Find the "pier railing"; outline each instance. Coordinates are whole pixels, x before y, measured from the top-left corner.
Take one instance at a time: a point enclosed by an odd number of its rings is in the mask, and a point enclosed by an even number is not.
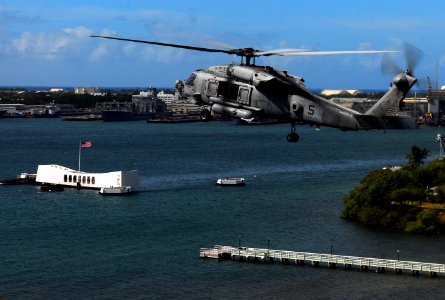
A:
[[[338,266],[342,266],[346,269],[350,269],[356,267],[363,271],[374,268],[378,272],[384,272],[389,269],[397,273],[404,271],[409,271],[416,275],[420,272],[427,272],[432,278],[438,274],[445,273],[445,264],[432,263],[409,261],[403,261],[390,259],[350,256],[316,253],[256,248],[238,247],[217,245],[212,248],[200,248],[200,257],[205,258],[212,258],[222,260],[230,259],[235,260],[251,262],[268,262],[272,263],[277,260],[284,264],[293,263],[300,265],[310,263],[317,268],[321,264],[325,264],[332,269]]]

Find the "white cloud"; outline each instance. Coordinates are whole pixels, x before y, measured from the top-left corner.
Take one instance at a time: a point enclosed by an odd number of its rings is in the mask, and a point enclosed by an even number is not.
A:
[[[376,69],[380,68],[381,64],[382,57],[381,54],[362,54],[364,55],[360,55],[360,57],[359,64],[364,67],[368,69]],[[358,51],[377,50],[387,50],[385,49],[373,49],[372,44],[368,42],[364,42],[360,43],[357,49]]]
[[[151,47],[145,47],[142,51],[143,57],[144,60],[164,63],[175,62],[179,61],[183,58],[184,54],[184,50],[180,50],[172,48],[164,47]]]
[[[19,54],[23,56],[31,55],[32,56],[42,57],[48,59],[52,59],[60,52],[67,47],[69,43],[69,39],[63,36],[58,36],[48,35],[43,33],[33,34],[29,32],[23,32],[20,37],[12,41],[12,49],[16,51]]]
[[[85,27],[81,26],[74,28],[66,28],[63,30],[66,34],[77,37],[78,38],[83,38],[88,37],[93,34],[93,31]]]
[[[123,48],[124,53],[129,56],[129,55],[133,55],[134,52],[136,48],[136,45],[132,43],[127,43],[129,44],[126,44]]]
[[[91,52],[88,56],[89,61],[98,61],[105,57],[105,56],[109,55],[111,47],[114,47],[114,45],[109,43],[109,41],[105,41],[101,39],[97,39],[93,40],[92,38],[92,40],[96,46]],[[112,29],[105,28],[98,34],[101,35],[107,36],[111,36],[115,35],[115,33]],[[88,36],[94,33],[92,31]]]
[[[2,47],[4,51],[6,51],[10,54],[17,54],[21,56],[28,56],[37,59],[42,59],[53,60],[59,58],[64,55],[83,48],[86,38],[94,32],[84,27],[78,27],[74,28],[67,28],[58,31],[47,33],[32,33],[28,31],[24,32],[17,38],[11,41],[9,45]]]
[[[110,29],[107,28],[103,29],[100,33],[100,35],[110,36],[114,36],[116,33],[116,32]]]
[[[372,50],[372,46],[371,43],[367,42],[364,42],[360,43],[357,49],[357,50],[361,51],[359,50]]]
[[[326,19],[321,21],[323,23],[329,26],[333,27],[351,29],[363,31],[386,31],[389,29],[400,32],[411,32],[415,30],[419,30],[433,25],[438,26],[438,24],[436,24],[432,21],[427,19],[415,18],[417,19],[403,17],[383,18],[378,16],[360,17],[356,17],[350,16],[352,17],[340,19],[336,17]]]
[[[24,55],[30,48],[32,44],[31,39],[33,39],[33,37],[31,33],[29,32],[24,32],[19,38],[13,41],[12,42],[12,47],[16,49],[18,53]]]
[[[89,57],[89,59],[93,61],[97,61],[104,57],[105,56],[109,53],[107,48],[104,44],[100,45],[92,51],[92,52]]]

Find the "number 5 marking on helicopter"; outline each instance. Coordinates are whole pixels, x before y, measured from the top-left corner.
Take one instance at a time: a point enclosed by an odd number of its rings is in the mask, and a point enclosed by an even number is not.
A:
[[[315,111],[314,112],[315,106],[313,105],[309,105],[308,114],[310,115],[314,115]]]

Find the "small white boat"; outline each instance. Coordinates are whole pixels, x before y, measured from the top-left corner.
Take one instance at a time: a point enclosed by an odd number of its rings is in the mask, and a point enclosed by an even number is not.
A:
[[[218,179],[216,183],[218,185],[236,186],[243,186],[245,185],[245,181],[244,178],[232,177],[228,177],[223,179]]]
[[[0,182],[1,185],[11,185],[30,184],[35,184],[36,182],[36,174],[24,173],[19,174],[16,178],[6,179],[1,179]]]
[[[131,187],[129,186],[125,186],[127,187],[117,187],[101,188],[99,192],[99,194],[104,195],[127,195],[132,193]]]
[[[17,177],[21,179],[33,180],[35,181],[37,174],[34,174],[23,172]]]

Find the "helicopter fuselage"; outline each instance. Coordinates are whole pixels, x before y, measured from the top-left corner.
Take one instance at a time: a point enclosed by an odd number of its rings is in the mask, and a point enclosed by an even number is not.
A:
[[[336,104],[308,91],[304,84],[304,79],[290,74],[285,71],[279,71],[267,66],[222,65],[210,67],[206,70],[195,70],[183,84],[183,96],[193,96],[198,103],[207,104],[214,113],[229,115],[237,118],[250,119],[256,116],[261,116],[283,120],[293,123],[303,122],[316,125],[321,125],[339,128],[345,130],[359,130],[359,125],[354,116],[357,112]]]
[[[177,81],[175,86],[179,93],[186,97],[193,97],[198,103],[209,106],[201,111],[201,119],[206,122],[210,117],[212,112],[243,119],[252,119],[256,116],[261,116],[291,121],[291,132],[287,136],[288,142],[297,142],[299,137],[295,129],[295,124],[301,122],[338,128],[345,130],[372,129],[401,128],[399,120],[389,119],[385,115],[392,108],[400,104],[417,80],[412,74],[412,70],[421,52],[412,46],[406,48],[406,53],[410,52],[415,55],[407,55],[408,69],[404,72],[399,70],[393,80],[394,84],[386,94],[366,112],[362,114],[332,102],[308,91],[305,86],[302,78],[283,71],[276,70],[271,67],[254,65],[256,57],[277,56],[304,56],[395,53],[400,51],[388,50],[326,51],[309,51],[305,49],[280,49],[264,51],[249,47],[245,48],[221,49],[201,47],[180,44],[123,38],[109,36],[93,35],[93,37],[192,50],[196,51],[227,54],[241,56],[241,65],[231,64],[210,67],[206,70],[195,70],[185,82]],[[387,61],[385,65],[393,65]]]

